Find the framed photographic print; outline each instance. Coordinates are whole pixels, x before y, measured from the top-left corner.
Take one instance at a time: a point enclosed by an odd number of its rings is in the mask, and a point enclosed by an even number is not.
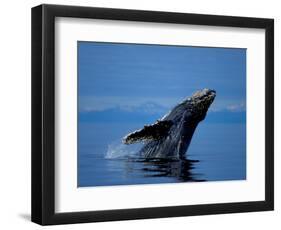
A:
[[[40,5],[32,9],[32,221],[42,225],[169,217],[274,210],[273,168],[274,136],[274,97],[274,23],[272,19],[238,17],[162,12],[52,5]]]

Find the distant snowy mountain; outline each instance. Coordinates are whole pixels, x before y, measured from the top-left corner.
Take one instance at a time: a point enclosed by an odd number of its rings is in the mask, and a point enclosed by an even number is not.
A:
[[[122,106],[106,109],[102,111],[79,111],[79,121],[82,122],[135,122],[152,123],[159,119],[169,112],[170,109],[153,102],[149,102],[136,106]],[[227,110],[215,111],[209,111],[205,119],[205,122],[214,123],[244,123],[246,120],[246,111],[232,111],[225,109]]]

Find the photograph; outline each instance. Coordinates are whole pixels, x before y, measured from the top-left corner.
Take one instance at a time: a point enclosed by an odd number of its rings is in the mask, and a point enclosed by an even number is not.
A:
[[[171,45],[84,41],[77,41],[77,78],[78,92],[77,99],[78,103],[77,114],[77,187],[111,186],[170,183],[180,183],[241,180],[247,180],[246,155],[246,62],[247,49],[242,47],[207,47],[180,45]]]

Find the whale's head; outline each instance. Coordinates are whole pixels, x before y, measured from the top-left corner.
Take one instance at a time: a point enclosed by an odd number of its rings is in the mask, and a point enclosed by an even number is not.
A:
[[[204,89],[194,93],[185,103],[186,103],[186,107],[191,111],[191,116],[192,116],[199,121],[203,120],[204,119],[209,108],[213,102],[216,96],[216,91],[214,90],[208,89]]]
[[[164,120],[173,120],[175,124],[176,123],[184,120],[189,123],[191,122],[193,123],[197,123],[203,120],[205,117],[210,106],[214,100],[216,96],[216,91],[214,90],[208,89],[204,89],[196,92],[190,97],[184,100],[176,106],[167,114],[161,119]]]

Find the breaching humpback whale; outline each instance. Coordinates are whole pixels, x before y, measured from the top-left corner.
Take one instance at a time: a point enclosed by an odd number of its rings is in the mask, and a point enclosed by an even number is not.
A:
[[[154,124],[150,125],[145,125],[143,129],[137,130],[129,134],[123,138],[123,144],[132,144],[137,142],[144,141],[145,144],[140,151],[140,156],[148,159],[153,158],[172,158],[183,159],[188,148],[195,130],[199,122],[205,119],[208,109],[214,100],[216,95],[216,90],[204,89],[203,90],[195,92],[192,96],[184,100],[173,108],[172,110]]]

